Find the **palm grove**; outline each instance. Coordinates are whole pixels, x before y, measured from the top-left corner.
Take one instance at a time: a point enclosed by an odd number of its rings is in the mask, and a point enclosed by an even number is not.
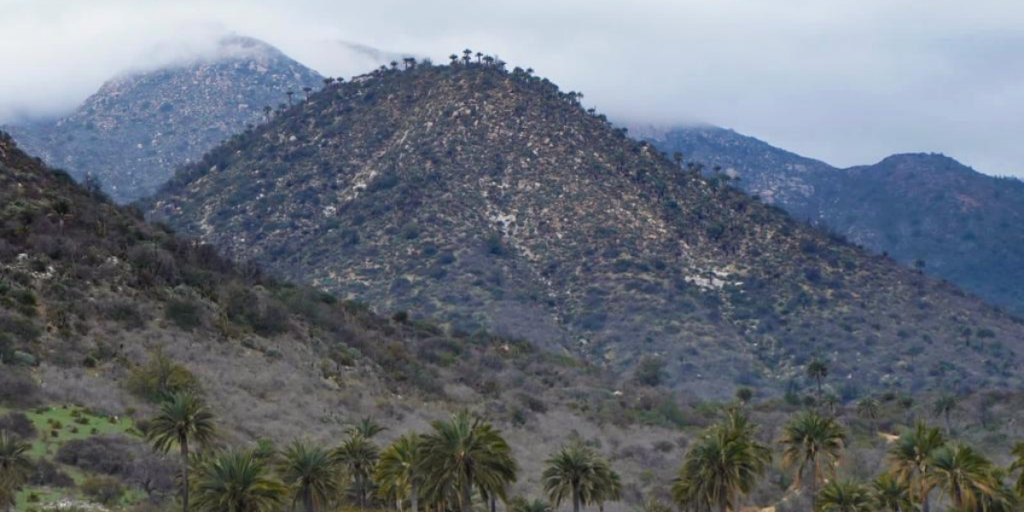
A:
[[[144,436],[155,450],[181,457],[180,500],[183,512],[267,512],[286,509],[316,512],[341,508],[448,512],[495,511],[499,504],[514,512],[550,512],[552,508],[569,507],[575,512],[621,499],[623,483],[606,458],[580,439],[573,439],[546,460],[541,478],[544,500],[509,495],[520,468],[500,429],[465,410],[433,423],[427,433],[405,433],[383,448],[374,440],[387,428],[367,417],[348,428],[340,445],[330,448],[305,440],[296,440],[279,450],[266,441],[249,448],[227,448],[220,443],[214,414],[197,390],[184,389],[168,394],[160,403],[156,415],[144,425]],[[945,510],[994,512],[1017,509],[1024,486],[1024,442],[1013,451],[1017,461],[1007,468],[1000,468],[975,449],[920,421],[893,440],[886,453],[887,470],[868,483],[837,478],[837,466],[845,454],[848,431],[821,399],[789,418],[775,444],[765,440],[745,410],[749,396],[741,389],[738,404],[726,409],[722,419],[692,441],[670,490],[673,503],[683,512],[725,512],[738,510],[775,460],[792,476],[791,494],[809,496],[814,510],[825,512],[930,512],[936,505]],[[0,498],[9,508],[33,469],[28,444],[5,431],[0,434]],[[868,421],[878,416],[878,401],[867,397],[856,405],[857,414]],[[935,415],[942,416],[955,406],[945,396],[936,402]],[[667,510],[666,506],[652,499],[642,505],[644,511]],[[825,378],[824,364],[815,364],[812,377]]]

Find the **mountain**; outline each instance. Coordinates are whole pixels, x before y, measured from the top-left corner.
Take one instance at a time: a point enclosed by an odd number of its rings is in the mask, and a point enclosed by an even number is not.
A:
[[[138,434],[155,410],[160,383],[179,382],[202,392],[216,416],[222,443],[243,446],[263,438],[279,446],[301,437],[334,446],[360,417],[371,416],[389,428],[378,441],[385,442],[467,406],[501,427],[524,471],[515,493],[539,492],[542,462],[574,433],[611,452],[627,486],[626,498],[636,504],[643,472],[669,483],[676,462],[671,456],[682,428],[699,428],[709,422],[695,396],[613,378],[567,355],[547,352],[521,340],[505,339],[486,333],[451,333],[430,322],[376,316],[365,307],[313,289],[267,278],[252,265],[231,263],[208,246],[178,237],[162,226],[144,222],[136,209],[114,205],[101,192],[78,185],[66,173],[49,168],[22,152],[8,135],[0,131],[0,430],[12,425],[33,445],[32,461],[42,472],[19,497],[19,505],[50,506],[56,500],[92,500],[84,482],[115,477],[125,495],[117,510],[141,503],[174,504],[176,459],[155,457]],[[70,450],[92,450],[73,455]]]
[[[175,168],[197,158],[227,137],[243,130],[246,125],[260,122],[265,115],[264,106],[276,107],[287,101],[286,92],[291,90],[301,97],[303,87],[319,88],[322,84],[320,76],[264,42],[249,38],[233,36],[222,39],[214,52],[201,58],[150,71],[132,73],[110,80],[71,114],[55,122],[45,122],[7,128],[25,149],[55,166],[66,169],[79,180],[89,173],[97,178],[117,202],[128,202],[150,194],[173,174]]]
[[[1024,316],[1024,181],[984,175],[946,156],[933,154],[897,154],[873,165],[841,169],[788,152],[730,130],[712,127],[692,127],[669,130],[645,130],[639,134],[667,153],[683,152],[688,159],[735,171],[740,177],[739,188],[785,209],[797,218],[806,219],[877,253],[885,253],[905,264],[922,268],[930,274],[949,281],[1016,314]]]
[[[180,172],[146,207],[153,217],[225,250],[231,257],[258,261],[277,274],[370,303],[378,312],[407,310],[415,317],[437,317],[459,332],[480,329],[526,339],[548,350],[567,350],[616,373],[630,374],[648,360],[663,365],[672,384],[708,397],[728,396],[738,384],[778,390],[803,375],[806,364],[816,357],[829,360],[848,397],[869,389],[965,388],[1015,385],[1024,330],[1020,322],[945,284],[815,230],[717,180],[684,171],[647,143],[634,141],[551,83],[523,71],[469,60],[465,63],[378,71],[344,84],[334,84],[269,121],[230,140]]]

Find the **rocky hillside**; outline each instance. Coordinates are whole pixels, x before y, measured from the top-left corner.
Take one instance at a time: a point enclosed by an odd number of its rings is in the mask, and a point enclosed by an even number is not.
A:
[[[53,165],[67,170],[79,180],[88,173],[98,178],[113,199],[119,202],[127,202],[150,194],[171,176],[175,168],[199,157],[227,137],[264,120],[266,106],[274,108],[289,101],[286,92],[292,90],[297,101],[303,94],[303,87],[320,88],[322,84],[320,76],[263,42],[248,38],[230,37],[223,40],[215,52],[198,60],[152,71],[128,74],[111,80],[70,115],[57,121],[8,128],[22,147]]]
[[[876,164],[842,170],[788,152],[731,131],[709,126],[662,131],[648,130],[639,133],[666,153],[683,152],[686,158],[737,173],[738,187],[786,210],[798,218],[809,220],[877,253],[886,253],[899,261],[949,281],[1020,316],[1024,312],[1024,182],[984,175],[950,158],[932,154],[895,155]]]
[[[602,374],[573,358],[541,350],[527,342],[480,333],[449,332],[429,322],[375,316],[365,307],[312,289],[268,279],[252,266],[232,264],[207,246],[173,236],[162,226],[145,223],[134,209],[114,205],[96,191],[80,187],[64,172],[51,170],[23,153],[0,131],[0,425],[33,442],[32,458],[49,471],[19,496],[19,504],[81,496],[90,477],[119,479],[126,490],[117,510],[148,501],[167,504],[174,494],[174,458],[156,462],[137,434],[144,418],[154,413],[154,382],[174,381],[197,386],[212,405],[225,443],[240,445],[265,438],[281,446],[300,436],[335,445],[348,427],[367,414],[388,426],[382,443],[467,406],[499,425],[513,446],[523,471],[515,493],[539,493],[541,466],[547,456],[574,434],[607,449],[624,478],[629,504],[656,486],[664,493],[676,465],[672,457],[677,437],[707,425],[719,410],[687,393],[668,394],[654,382],[639,383]],[[93,454],[62,454],[72,446]],[[657,480],[638,478],[644,472]]]
[[[584,354],[591,363],[630,374],[644,357],[664,367],[671,382],[708,396],[724,396],[740,383],[778,389],[802,375],[807,362],[816,356],[831,361],[849,397],[866,388],[1016,386],[1024,325],[949,286],[812,229],[716,180],[684,171],[649,144],[634,141],[543,78],[473,60],[468,63],[379,71],[346,84],[335,84],[269,122],[232,139],[179,173],[149,206],[151,214],[240,258],[260,261],[276,273],[366,301],[380,311],[409,310],[414,317],[438,317],[457,330],[483,329],[527,339],[545,348]]]

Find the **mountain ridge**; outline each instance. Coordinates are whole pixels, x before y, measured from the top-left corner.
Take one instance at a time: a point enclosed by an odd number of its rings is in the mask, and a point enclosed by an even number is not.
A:
[[[796,217],[827,229],[880,254],[889,254],[905,265],[919,267],[937,277],[949,280],[1019,316],[1024,314],[1024,271],[1024,227],[1024,183],[1017,179],[987,176],[941,153],[902,153],[889,156],[873,164],[840,169],[824,163],[799,167],[811,160],[735,132],[719,128],[679,128],[651,141],[664,152],[684,151],[688,158],[739,172],[738,187],[786,210]]]
[[[105,83],[73,112],[55,121],[44,121],[6,127],[25,149],[55,166],[65,168],[77,179],[82,180],[87,175],[99,180],[116,201],[128,202],[150,194],[172,175],[174,168],[200,156],[216,144],[266,116],[265,106],[276,107],[287,100],[288,90],[301,95],[304,87],[317,88],[322,85],[320,75],[289,58],[279,50],[257,39],[238,36],[224,36],[212,52],[177,61],[157,69],[122,73]]]
[[[152,216],[222,248],[235,257],[254,259],[287,276],[367,301],[382,311],[408,309],[414,314],[441,318],[456,328],[486,328],[581,353],[615,371],[629,371],[644,354],[661,359],[675,383],[714,396],[725,396],[737,385],[755,383],[777,389],[801,373],[810,356],[828,357],[859,377],[857,385],[873,388],[901,382],[917,387],[942,376],[947,385],[966,386],[1006,379],[1016,356],[986,352],[953,360],[948,351],[963,341],[955,332],[998,332],[998,350],[1016,351],[1019,323],[950,287],[809,228],[727,186],[676,166],[647,143],[637,143],[544,78],[468,59],[449,65],[377,71],[355,83],[335,84],[267,123],[238,136],[177,175],[148,206]],[[909,362],[923,354],[930,369],[918,373]]]

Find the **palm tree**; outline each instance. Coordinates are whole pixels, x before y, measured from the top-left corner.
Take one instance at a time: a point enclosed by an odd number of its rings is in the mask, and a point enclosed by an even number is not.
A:
[[[301,441],[296,440],[284,451],[282,459],[278,466],[278,471],[284,482],[291,488],[294,495],[292,502],[293,509],[296,503],[302,502],[304,512],[321,512],[330,503],[338,497],[339,489],[338,468],[329,450]]]
[[[929,470],[929,455],[945,444],[946,440],[939,429],[930,427],[919,421],[914,428],[906,430],[889,450],[888,457],[890,473],[902,483],[908,486],[911,492],[911,498],[921,504],[923,512],[930,512],[928,497],[929,491],[925,478]]]
[[[368,498],[372,482],[371,477],[379,456],[378,448],[364,436],[359,433],[354,433],[343,444],[334,451],[333,456],[336,463],[345,470],[346,476],[351,482],[352,486],[351,490],[355,494],[359,508],[366,509]]]
[[[419,494],[423,479],[418,467],[420,456],[420,439],[416,434],[402,436],[383,451],[377,464],[375,472],[375,479],[379,487],[378,492],[384,498],[395,498],[399,509],[402,510],[402,503],[408,498],[413,512],[419,512]]]
[[[521,496],[518,496],[511,499],[509,505],[509,512],[552,512],[549,502],[538,499],[529,500]]]
[[[207,461],[197,464],[193,484],[196,490],[196,507],[199,512],[270,512],[278,510],[284,499],[287,491],[284,485],[271,477],[266,464],[255,457],[251,451],[233,451],[219,454]]]
[[[61,198],[56,201],[51,207],[53,216],[58,218],[59,232],[63,234],[65,223],[67,219],[71,217],[71,204],[67,199]]]
[[[935,417],[943,417],[947,436],[951,434],[951,423],[950,418],[953,411],[958,408],[959,404],[957,398],[953,395],[949,394],[945,394],[936,399],[933,405],[932,412]]]
[[[933,451],[927,459],[928,471],[924,480],[928,488],[938,487],[946,492],[954,506],[960,508],[977,509],[985,497],[992,497],[996,496],[999,485],[992,475],[993,465],[987,458],[969,446],[961,443],[953,443],[941,447]]]
[[[1024,442],[1019,442],[1014,445],[1012,452],[1015,458],[1014,461],[1010,467],[1010,471],[1024,470]],[[1015,484],[1015,491],[1024,498],[1024,471],[1021,471]]]
[[[32,465],[28,455],[30,445],[14,437],[6,430],[1,430],[0,435],[0,504],[7,510],[12,510],[17,492],[24,484],[30,476],[32,469]]]
[[[886,473],[878,476],[872,484],[872,491],[875,501],[876,509],[882,512],[909,512],[914,509],[911,497],[910,488],[896,477],[891,474]]]
[[[546,467],[542,475],[545,492],[556,508],[567,499],[571,499],[573,506],[573,512],[578,512],[587,505],[617,499],[620,485],[617,477],[606,460],[592,449],[577,440],[565,446],[545,461]]]
[[[874,508],[870,494],[865,486],[854,482],[839,480],[831,480],[824,486],[816,501],[816,510],[820,512],[873,512]]]
[[[293,102],[292,99],[295,91],[289,90],[285,92],[288,99],[288,107],[292,106]]]
[[[312,87],[308,86],[303,86],[302,89],[305,95],[306,100],[308,101],[310,97],[310,93],[313,91]]]
[[[856,408],[858,416],[864,419],[871,421],[872,425],[874,426],[879,416],[880,403],[876,399],[868,397],[860,400],[857,404]]]
[[[464,410],[454,415],[447,421],[432,422],[433,432],[422,437],[421,442],[422,458],[420,462],[421,474],[425,475],[424,492],[436,500],[455,495],[461,512],[471,512],[473,486],[505,499],[505,488],[515,481],[518,465],[501,433],[490,424]]]
[[[803,475],[808,466],[812,468],[811,483],[812,500],[816,500],[818,485],[825,477],[825,469],[830,474],[834,473],[834,469],[841,455],[845,442],[845,434],[841,425],[833,418],[823,417],[815,411],[808,411],[793,418],[785,427],[780,442],[784,447],[783,466],[788,468],[795,465],[797,469],[794,485],[799,486]]]
[[[828,376],[828,367],[826,363],[819,359],[814,359],[806,366],[806,373],[808,377],[816,381],[817,387],[817,396],[820,402],[822,396],[822,390],[823,380]]]
[[[733,410],[724,422],[705,432],[686,455],[678,476],[672,487],[673,499],[682,510],[695,512],[716,509],[723,511],[734,510],[739,496],[747,494],[753,489],[758,478],[762,476],[771,459],[771,450],[756,440],[757,429],[741,411]]]
[[[209,445],[216,436],[214,417],[201,397],[191,392],[179,392],[170,395],[160,406],[158,414],[152,419],[146,434],[147,439],[153,446],[155,450],[165,453],[169,452],[176,444],[179,448],[182,460],[182,500],[184,512],[189,512],[189,445],[194,443],[204,446]]]
[[[829,412],[832,416],[836,416],[836,413],[840,405],[841,401],[838,395],[831,393],[826,394],[822,403],[824,406],[828,408]]]
[[[387,429],[381,425],[371,416],[367,416],[360,419],[358,423],[348,427],[345,432],[350,436],[355,436],[360,435],[366,439],[372,439],[377,435],[383,432]]]

